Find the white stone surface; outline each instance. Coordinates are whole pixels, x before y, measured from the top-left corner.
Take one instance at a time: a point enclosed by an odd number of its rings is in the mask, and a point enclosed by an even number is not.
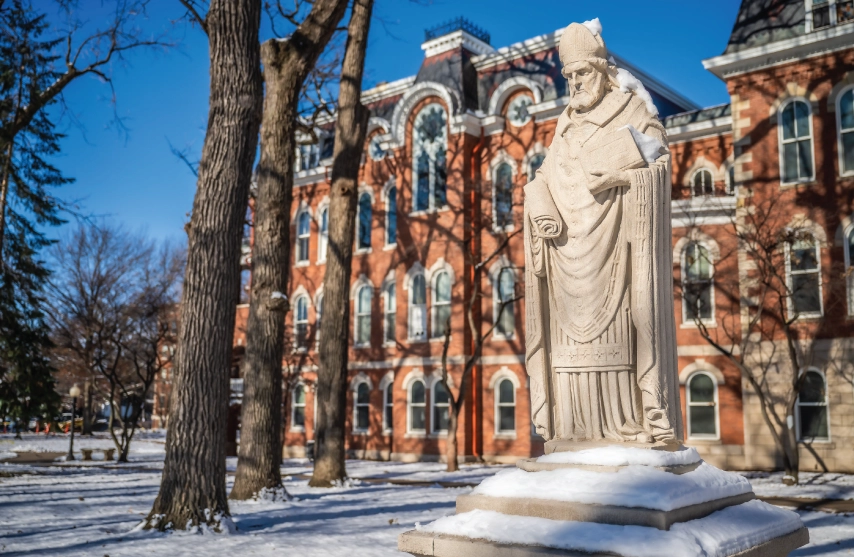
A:
[[[653,450],[615,445],[605,447],[588,449],[577,451],[569,451],[557,452],[537,457],[537,463],[551,463],[608,466],[625,466],[636,465],[656,467],[665,467],[695,464],[701,461],[701,457],[694,447],[685,447],[677,451]]]
[[[725,472],[703,462],[695,471],[679,475],[646,466],[628,466],[613,473],[603,473],[571,468],[564,468],[551,471],[529,472],[517,469],[501,472],[485,480],[473,490],[473,494],[497,497],[515,497],[554,500],[581,503],[635,507],[667,511],[712,500],[739,495],[751,492],[750,482],[741,475]]]
[[[611,552],[628,557],[725,557],[802,528],[802,522],[796,513],[778,508],[759,501],[753,501],[722,510],[700,519],[676,525],[669,531],[637,526],[620,526],[590,523],[559,521],[537,518],[505,515],[489,511],[473,511],[440,519],[426,526],[416,526],[420,531],[488,540],[499,543],[549,547],[588,552]]]

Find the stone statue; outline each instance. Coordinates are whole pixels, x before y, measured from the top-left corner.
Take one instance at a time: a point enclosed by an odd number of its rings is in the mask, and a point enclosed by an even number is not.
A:
[[[558,450],[563,442],[599,441],[679,444],[682,438],[673,305],[670,206],[670,161],[665,131],[647,94],[628,73],[616,68],[597,29],[574,22],[562,35],[558,51],[569,86],[570,103],[560,117],[550,149],[535,178],[525,187],[526,321],[526,363],[530,381],[532,415],[537,431],[547,440],[547,452]]]

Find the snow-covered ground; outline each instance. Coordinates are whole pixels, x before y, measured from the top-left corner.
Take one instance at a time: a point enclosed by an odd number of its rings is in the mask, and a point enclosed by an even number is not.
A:
[[[287,488],[295,500],[230,503],[237,532],[225,535],[168,534],[132,531],[150,508],[158,489],[164,448],[162,435],[144,435],[133,444],[130,464],[68,463],[56,462],[49,466],[0,463],[0,556],[94,556],[127,557],[222,555],[318,557],[400,556],[396,551],[397,535],[415,525],[453,514],[455,498],[471,488],[443,488],[437,485],[397,485],[352,481],[348,486],[331,489],[312,489],[297,475],[311,472],[306,460],[287,460],[284,465]],[[352,477],[439,482],[475,483],[505,467],[465,466],[459,473],[449,474],[437,463],[407,464],[348,460],[348,472]],[[793,556],[854,556],[854,516],[804,511],[800,516],[810,529],[811,543]],[[749,474],[758,494],[794,497],[829,497],[854,499],[854,476],[803,474],[801,487],[787,488],[779,484],[780,475]],[[41,452],[65,452],[68,438],[27,435],[21,442],[3,434],[0,438],[0,453],[10,453],[14,449]],[[76,448],[99,448],[103,439],[75,441]],[[234,470],[235,459],[229,459],[228,468]]]

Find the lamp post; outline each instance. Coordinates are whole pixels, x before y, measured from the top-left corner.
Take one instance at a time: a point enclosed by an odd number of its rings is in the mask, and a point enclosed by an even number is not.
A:
[[[70,388],[69,394],[72,398],[72,406],[70,430],[71,430],[69,449],[66,459],[66,461],[71,461],[75,460],[73,452],[74,434],[75,413],[77,397],[79,397],[81,393],[80,389],[76,383]]]

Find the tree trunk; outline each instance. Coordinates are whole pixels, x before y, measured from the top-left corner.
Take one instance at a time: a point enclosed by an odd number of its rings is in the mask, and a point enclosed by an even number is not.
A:
[[[447,472],[459,472],[457,435],[459,418],[459,412],[462,407],[461,404],[458,410],[456,403],[449,404],[449,418],[448,431],[446,443]]]
[[[254,243],[252,253],[252,281],[243,370],[244,394],[242,406],[241,437],[235,481],[230,497],[239,500],[251,498],[262,489],[276,489],[282,486],[280,468],[282,457],[282,375],[285,317],[288,307],[287,298],[274,294],[288,291],[290,251],[290,214],[296,146],[295,138],[299,98],[304,82],[346,11],[346,1],[325,0],[315,3],[309,14],[289,40],[268,40],[261,48],[266,90],[261,131],[261,152],[254,209]]]
[[[92,418],[92,399],[91,386],[89,380],[86,380],[84,384],[83,395],[83,426],[81,435],[87,435],[91,436],[93,427]]]
[[[225,479],[225,434],[233,335],[240,280],[239,258],[242,233],[261,116],[262,90],[259,47],[261,0],[212,0],[206,20],[210,46],[210,100],[208,126],[199,167],[197,190],[188,231],[188,248],[181,309],[182,325],[179,332],[170,413],[170,426],[160,490],[147,520],[147,527],[185,529],[205,523],[219,530],[221,518],[229,515]]]
[[[783,481],[787,485],[797,485],[799,482],[799,449],[795,429],[787,427],[782,437],[783,443],[782,452],[785,475]]]
[[[342,68],[339,91],[339,102],[335,134],[334,156],[328,225],[329,235],[324,282],[324,314],[333,318],[322,319],[319,332],[323,345],[320,351],[317,385],[318,421],[315,431],[315,458],[313,476],[308,485],[316,487],[327,487],[346,477],[345,462],[345,428],[347,373],[350,321],[349,293],[354,237],[356,205],[358,192],[358,176],[370,112],[361,104],[362,81],[373,0],[354,0],[352,8],[347,43]]]

